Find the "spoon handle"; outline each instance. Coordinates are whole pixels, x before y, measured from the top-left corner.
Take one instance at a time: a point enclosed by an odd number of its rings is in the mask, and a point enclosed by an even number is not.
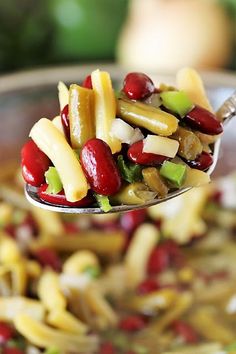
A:
[[[232,118],[236,116],[236,91],[234,91],[234,92],[223,104],[220,108],[217,113],[218,118],[222,121],[225,126]]]

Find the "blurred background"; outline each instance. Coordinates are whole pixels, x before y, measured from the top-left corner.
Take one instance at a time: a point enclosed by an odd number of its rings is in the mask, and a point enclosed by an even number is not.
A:
[[[93,62],[117,62],[128,68],[139,69],[150,71],[174,71],[180,67],[188,65],[203,69],[227,69],[236,70],[236,0],[68,0],[9,0],[0,2],[0,74],[28,68],[32,68],[58,64],[75,64]]]

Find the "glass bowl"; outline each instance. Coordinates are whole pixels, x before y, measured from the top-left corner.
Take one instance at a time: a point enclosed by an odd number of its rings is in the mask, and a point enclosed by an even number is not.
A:
[[[125,75],[124,70],[115,65],[110,65],[98,64],[63,67],[56,67],[24,72],[3,76],[0,79],[0,161],[2,164],[8,160],[19,159],[20,149],[23,143],[27,138],[29,131],[33,123],[42,117],[52,118],[58,114],[59,110],[59,106],[57,96],[57,84],[59,80],[69,84],[75,82],[79,83],[93,70],[97,68],[110,72],[115,85],[119,88],[120,81]],[[236,75],[229,73],[202,73],[203,78],[211,101],[216,110],[226,98],[233,92],[236,87]],[[220,157],[214,176],[224,176],[236,169],[236,118],[227,127],[223,136]],[[174,83],[174,77],[170,75],[150,74],[154,81],[159,82]]]

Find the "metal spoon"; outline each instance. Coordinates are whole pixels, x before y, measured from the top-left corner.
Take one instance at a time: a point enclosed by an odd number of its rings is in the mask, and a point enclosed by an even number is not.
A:
[[[32,204],[37,207],[56,212],[68,213],[73,214],[103,214],[104,212],[98,207],[91,207],[81,208],[61,206],[52,205],[42,201],[38,196],[37,192],[37,188],[33,187],[26,183],[25,190],[25,194],[28,201]],[[148,207],[159,204],[176,197],[190,190],[193,187],[189,187],[174,191],[168,194],[165,198],[159,199],[157,198],[139,205],[121,205],[113,206],[109,212],[109,213],[122,212],[140,209]],[[223,122],[224,126],[234,117],[236,116],[236,90],[223,104],[220,108],[217,113],[218,119]],[[211,175],[215,168],[219,157],[220,144],[221,142],[219,138],[214,145],[213,158],[214,162],[208,170],[206,174]]]

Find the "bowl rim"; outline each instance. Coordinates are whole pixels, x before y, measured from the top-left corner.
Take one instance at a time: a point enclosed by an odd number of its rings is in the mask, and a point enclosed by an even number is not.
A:
[[[111,74],[113,78],[117,80],[124,76],[129,70],[116,64],[95,62],[90,64],[69,65],[61,66],[49,66],[44,68],[25,70],[0,76],[0,93],[3,93],[36,87],[54,85],[58,83],[58,81],[73,82],[76,78],[80,80],[82,79],[92,71],[98,68],[101,70],[106,70]],[[229,87],[236,88],[236,73],[231,71],[199,71],[203,79],[206,83],[208,87]],[[146,72],[151,75],[154,81],[169,80],[175,76],[174,72],[164,73],[160,73],[156,72],[152,73]]]

